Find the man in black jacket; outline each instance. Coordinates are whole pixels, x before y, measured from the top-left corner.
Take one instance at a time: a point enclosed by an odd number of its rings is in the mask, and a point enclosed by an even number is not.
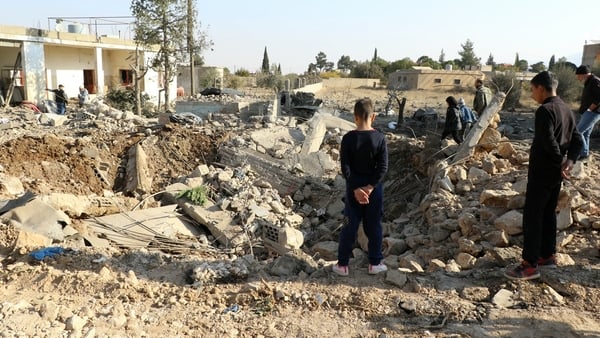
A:
[[[589,155],[589,149],[590,137],[595,125],[600,119],[600,79],[596,75],[592,74],[589,67],[582,65],[576,69],[576,75],[578,80],[584,83],[579,111],[582,115],[577,127],[583,138],[583,148],[579,159],[586,159]]]
[[[535,131],[530,151],[526,197],[523,218],[523,230],[524,240],[522,254],[523,261],[519,266],[506,270],[504,274],[507,278],[515,280],[527,280],[540,277],[538,266],[555,267],[556,239],[557,222],[555,211],[563,178],[569,179],[571,170],[582,150],[582,138],[575,125],[575,118],[569,107],[556,94],[556,89],[558,82],[552,73],[545,71],[536,75],[531,81],[532,98],[542,105],[535,111]]]
[[[66,105],[68,101],[68,97],[65,91],[64,92],[64,87],[62,84],[58,86],[58,89],[50,89],[46,88],[46,90],[54,93],[55,95],[55,100],[57,107],[57,114],[64,115],[66,112]]]

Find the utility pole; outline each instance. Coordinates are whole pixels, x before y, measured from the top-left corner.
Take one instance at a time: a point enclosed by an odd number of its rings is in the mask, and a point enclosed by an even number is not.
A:
[[[194,21],[193,12],[194,14],[193,7],[193,0],[187,0],[188,10],[188,21],[187,25],[188,41],[188,47],[190,62],[190,95],[194,97],[195,91],[195,75],[194,54],[194,50],[193,27]]]

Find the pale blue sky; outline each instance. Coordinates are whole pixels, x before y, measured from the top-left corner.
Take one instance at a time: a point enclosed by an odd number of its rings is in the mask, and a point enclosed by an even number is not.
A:
[[[336,63],[342,55],[349,55],[353,60],[363,61],[371,59],[376,48],[380,57],[391,62],[406,57],[415,60],[424,54],[437,60],[443,48],[447,59],[457,58],[462,44],[468,39],[473,40],[475,54],[485,62],[491,52],[496,62],[514,63],[516,53],[531,64],[541,61],[547,64],[553,53],[557,59],[563,56],[579,66],[585,40],[600,40],[600,29],[597,22],[600,5],[599,0],[544,1],[507,0],[495,1],[453,0],[424,0],[412,1],[390,0],[357,1],[353,0],[237,0],[197,0],[199,20],[214,44],[213,51],[207,51],[204,56],[209,65],[228,67],[232,72],[242,67],[252,72],[260,68],[265,45],[271,62],[280,64],[284,73],[305,71],[321,50],[325,53],[329,61]],[[48,17],[67,16],[130,16],[130,0],[83,1],[79,0],[23,0],[18,1],[3,1],[0,16],[0,24],[48,28]]]

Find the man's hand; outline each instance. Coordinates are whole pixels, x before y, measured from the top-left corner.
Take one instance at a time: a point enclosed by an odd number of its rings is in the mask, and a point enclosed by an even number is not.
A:
[[[354,196],[356,200],[357,200],[359,204],[368,204],[369,202],[369,192],[362,187],[354,190]]]
[[[572,169],[574,164],[572,160],[568,159],[567,160],[563,162],[561,169],[561,175],[564,179],[569,180],[570,178],[570,173]]]

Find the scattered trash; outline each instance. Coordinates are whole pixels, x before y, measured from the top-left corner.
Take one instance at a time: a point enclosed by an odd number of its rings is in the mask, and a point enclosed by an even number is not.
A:
[[[66,250],[61,247],[48,247],[41,249],[37,250],[30,253],[30,256],[37,260],[41,261],[42,260],[46,257],[52,257],[56,255],[61,254]]]
[[[393,121],[392,121],[390,122],[389,122],[387,126],[388,126],[389,129],[396,129],[397,126],[397,122]]]
[[[230,312],[235,313],[239,312],[240,308],[239,305],[235,304],[232,305],[224,310],[223,309],[223,313],[228,313]]]
[[[100,256],[102,257],[92,260],[93,263],[102,263],[108,260],[109,259],[105,256]]]

